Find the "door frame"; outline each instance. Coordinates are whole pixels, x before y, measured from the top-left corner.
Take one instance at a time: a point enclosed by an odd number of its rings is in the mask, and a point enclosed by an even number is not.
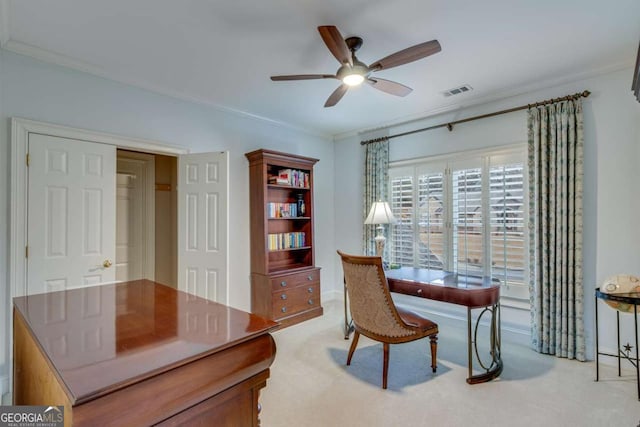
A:
[[[14,297],[26,295],[26,279],[27,265],[26,258],[27,234],[27,192],[28,186],[27,147],[30,134],[40,134],[89,142],[113,145],[119,148],[173,156],[190,153],[185,147],[170,145],[156,141],[126,137],[112,134],[13,117],[11,121],[10,196],[10,212],[9,216],[10,234],[9,263],[10,305]]]

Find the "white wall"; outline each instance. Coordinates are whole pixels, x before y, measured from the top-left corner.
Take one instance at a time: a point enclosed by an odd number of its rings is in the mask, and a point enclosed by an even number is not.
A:
[[[583,101],[585,128],[584,259],[585,321],[589,356],[593,356],[594,324],[594,289],[609,275],[625,272],[640,275],[640,228],[637,224],[640,201],[637,188],[640,182],[640,105],[631,94],[632,68],[608,74],[446,114],[390,129],[392,134],[522,105],[587,90],[593,93]],[[527,138],[526,111],[522,111],[459,125],[451,132],[444,128],[415,134],[390,140],[390,157],[391,161],[525,142]],[[358,143],[367,136],[354,136],[337,141],[335,149],[335,167],[341,177],[336,182],[336,206],[342,207],[336,217],[336,244],[338,248],[359,253],[362,233],[362,206],[350,202],[362,195],[363,149]],[[599,312],[601,317],[600,336],[601,346],[613,351],[615,347],[615,312],[604,307]],[[527,313],[503,311],[506,327],[528,332],[530,319]],[[632,317],[623,315],[622,335],[632,333]],[[341,280],[341,269],[336,258],[336,284]]]
[[[8,250],[9,244],[8,240],[9,232],[8,216],[9,208],[8,203],[9,181],[9,171],[8,164],[9,152],[8,127],[8,120],[4,119],[4,91],[1,83],[4,75],[4,56],[0,53],[0,404],[4,403],[1,399],[2,395],[7,391],[9,386],[7,373],[8,365],[8,352],[6,334],[9,326],[9,317],[11,314],[9,307],[9,298],[8,273],[7,269],[8,261]]]
[[[10,139],[9,118],[14,116],[86,129],[154,140],[174,145],[181,145],[195,152],[228,150],[230,154],[229,278],[230,284],[229,296],[231,305],[244,310],[250,310],[249,215],[248,164],[243,154],[261,147],[318,158],[315,169],[315,224],[316,264],[322,268],[322,287],[329,289],[333,288],[334,268],[334,220],[333,209],[334,191],[333,142],[329,139],[311,135],[265,121],[229,113],[215,108],[176,99],[0,50],[0,204],[0,277],[7,278],[8,253],[8,233],[9,151]],[[0,379],[8,373],[7,327],[11,308],[8,301],[9,287],[6,279],[0,281]]]

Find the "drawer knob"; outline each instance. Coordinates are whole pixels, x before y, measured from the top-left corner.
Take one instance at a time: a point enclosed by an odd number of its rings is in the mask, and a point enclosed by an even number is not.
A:
[[[313,293],[313,288],[311,287],[309,287],[308,290],[309,293]]]
[[[314,303],[313,299],[309,299],[308,302],[309,305],[313,305]]]
[[[286,300],[287,299],[287,295],[286,294],[282,294],[281,297],[282,300]]]
[[[418,289],[417,292],[419,294],[423,293],[422,292],[422,289]]]
[[[281,310],[281,312],[286,313],[287,310],[286,307],[282,307]]]
[[[286,281],[281,281],[280,285],[283,287],[287,286],[286,285]]]
[[[307,277],[308,281],[312,281],[313,279],[313,277],[314,276],[310,275]]]

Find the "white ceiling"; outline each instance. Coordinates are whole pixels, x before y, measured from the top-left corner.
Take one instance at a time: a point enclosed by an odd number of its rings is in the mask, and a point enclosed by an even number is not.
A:
[[[55,0],[0,0],[0,40],[5,48],[175,96],[198,101],[276,121],[317,134],[334,136],[422,117],[466,105],[525,92],[546,84],[565,82],[574,78],[633,65],[640,40],[640,0],[322,0]],[[350,90],[334,108],[322,107],[339,82],[333,79],[273,83],[268,77],[279,74],[334,74],[339,65],[323,44],[316,28],[320,25],[336,25],[345,37],[356,35],[365,39],[357,57],[367,64],[416,43],[438,39],[443,51],[430,57],[376,75],[411,86],[414,90],[407,98],[395,97],[365,86]],[[446,99],[440,92],[465,84],[471,85],[475,91]]]

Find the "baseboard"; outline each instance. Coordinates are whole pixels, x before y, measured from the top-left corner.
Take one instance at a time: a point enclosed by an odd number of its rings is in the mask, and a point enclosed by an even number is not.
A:
[[[412,310],[423,314],[427,317],[438,317],[449,322],[457,327],[467,328],[467,321],[466,308],[457,305],[422,299],[404,295],[393,295],[395,301],[399,302],[404,306]],[[528,346],[530,345],[530,325],[526,325],[520,324],[506,320],[504,314],[510,308],[502,307],[501,335],[504,342]],[[343,301],[344,297],[343,291],[334,290],[323,292],[322,297],[324,301],[336,300]],[[488,321],[483,320],[480,324],[484,326],[488,326]]]
[[[461,328],[467,328],[467,316],[465,308],[451,304],[446,304],[429,301],[415,300],[417,299],[409,296],[404,298],[397,298],[405,306],[419,313],[423,313],[427,317],[432,316],[436,316],[451,322],[451,324]],[[507,342],[526,346],[530,345],[530,334],[529,325],[521,325],[504,320],[504,314],[503,312],[501,323],[501,337],[503,342]],[[480,322],[480,326],[489,327],[488,317],[487,317]],[[474,311],[476,316],[480,311],[479,309]]]
[[[10,393],[9,386],[9,377],[5,375],[6,376],[0,376],[0,402],[2,402],[2,404],[7,404],[9,403],[5,403],[5,396],[6,396]]]
[[[323,291],[321,295],[322,301],[329,301],[336,300],[343,301],[344,297],[344,292],[341,290],[331,290],[327,291]]]
[[[617,357],[613,356],[606,356],[601,354],[599,357],[599,362],[600,366],[604,366],[617,367],[618,361]],[[636,373],[635,367],[626,359],[622,358],[621,361],[621,365],[622,375],[628,375],[632,374],[635,375]],[[604,348],[600,347],[600,352],[603,353],[616,354],[616,349]],[[595,362],[595,354],[592,359],[588,359]],[[636,355],[632,354],[632,359]]]

